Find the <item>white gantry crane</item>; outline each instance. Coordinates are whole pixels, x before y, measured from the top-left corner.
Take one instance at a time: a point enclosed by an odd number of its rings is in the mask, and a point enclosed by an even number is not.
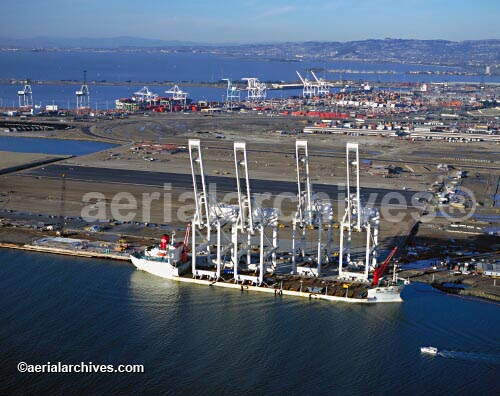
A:
[[[308,144],[307,140],[296,140],[296,159],[298,194],[298,208],[293,220],[292,249],[292,260],[293,272],[300,275],[321,276],[321,264],[330,262],[332,241],[333,208],[331,203],[326,202],[322,203],[314,193],[310,179]],[[308,235],[314,235],[314,243],[313,252],[308,252],[307,245]],[[323,234],[327,234],[325,241]],[[300,230],[300,235],[298,235],[298,227]]]
[[[237,231],[234,226],[238,216],[238,206],[221,203],[217,202],[216,197],[211,197],[207,191],[200,140],[190,138],[189,147],[195,202],[195,212],[192,222],[192,273],[194,277],[207,277],[213,280],[220,280],[225,265],[232,267],[231,259],[234,248],[232,241],[236,238],[231,234]]]
[[[90,100],[89,89],[87,83],[87,72],[88,71],[84,70],[84,76],[83,83],[80,89],[80,90],[75,92],[76,96],[76,107],[77,111],[85,109],[90,109]]]
[[[224,78],[223,81],[227,81],[226,101],[226,105],[228,109],[231,109],[239,104],[241,91],[240,89],[233,85],[231,80],[227,78]]]
[[[316,81],[317,87],[317,92],[319,97],[326,97],[329,93],[330,95],[330,83],[324,79],[322,78],[318,78],[312,69],[311,72],[312,75]]]
[[[23,111],[27,111],[31,110],[32,112],[33,104],[32,91],[31,87],[31,83],[30,79],[27,79],[23,89],[18,91],[18,96],[19,108],[25,110]]]
[[[262,285],[264,281],[264,274],[276,270],[276,252],[278,248],[278,208],[262,208],[251,195],[246,146],[245,142],[234,142],[234,151],[239,211],[235,228],[233,244],[235,248],[233,251],[234,279],[238,283],[248,281],[255,285]],[[258,259],[254,260],[253,251],[258,254]]]
[[[247,81],[247,100],[252,101],[261,101],[266,99],[266,92],[267,88],[265,83],[260,83],[258,78],[242,78],[243,81]]]
[[[172,99],[179,102],[184,106],[186,105],[188,93],[181,90],[178,86],[179,85],[174,85],[173,87],[166,91],[164,92],[172,95]]]
[[[312,98],[317,95],[318,85],[316,84],[312,81],[307,78],[303,78],[301,74],[297,71],[296,72],[303,85],[303,97],[306,98]]]
[[[377,256],[379,225],[379,216],[377,208],[372,208],[362,205],[361,200],[359,174],[359,147],[357,143],[347,143],[346,150],[347,176],[346,195],[346,210],[340,225],[339,271],[339,278],[362,281],[368,281],[369,274],[370,270],[374,270],[377,264]],[[352,246],[352,236],[354,231],[361,237],[356,240],[361,239],[361,244],[364,249],[364,255],[360,253],[361,248],[354,252]],[[344,263],[348,266],[347,270],[343,269]],[[352,176],[354,179],[354,186],[352,186]],[[363,233],[365,233],[365,237],[363,241]]]
[[[158,98],[158,95],[151,92],[147,86],[145,86],[138,91],[134,93],[134,97],[137,102],[147,103],[149,106],[153,102]]]

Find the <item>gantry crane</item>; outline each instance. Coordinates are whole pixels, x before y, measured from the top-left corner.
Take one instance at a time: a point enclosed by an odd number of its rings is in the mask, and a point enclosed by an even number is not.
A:
[[[377,256],[379,225],[379,214],[377,209],[365,206],[361,202],[359,164],[359,147],[357,143],[347,143],[346,148],[346,165],[347,169],[346,190],[346,210],[340,225],[339,271],[339,278],[344,279],[350,279],[362,281],[368,281],[369,271],[374,270],[377,264]],[[364,260],[354,261],[355,257],[352,248],[352,233],[355,232],[359,234],[365,233],[366,238],[364,244]],[[344,263],[351,267],[359,267],[361,263],[362,270],[343,270]],[[354,188],[352,185],[352,173],[354,176]],[[359,257],[359,250],[355,255]],[[354,159],[351,158],[354,153]]]
[[[228,109],[231,109],[235,107],[240,101],[240,96],[241,92],[239,88],[233,85],[231,80],[227,78],[224,78],[223,81],[227,81],[226,101],[226,105]]]
[[[329,263],[331,254],[332,236],[333,208],[331,203],[324,202],[320,202],[317,196],[313,192],[310,177],[308,143],[306,140],[296,140],[296,163],[298,194],[298,207],[293,220],[292,249],[292,260],[293,272],[302,275],[321,276],[321,267],[324,262]],[[313,234],[315,237],[316,251],[311,254],[307,251],[307,245],[308,235]],[[326,229],[326,240],[324,240],[323,234]],[[300,236],[297,234],[300,228]]]
[[[174,85],[173,87],[166,91],[164,92],[172,95],[172,100],[180,102],[184,107],[187,103],[187,99],[188,93],[181,90],[178,86],[179,85]]]
[[[221,279],[223,267],[230,262],[230,252],[233,248],[233,238],[232,234],[238,213],[238,206],[217,202],[216,197],[212,197],[207,190],[200,140],[190,138],[189,147],[195,203],[195,211],[191,226],[192,246],[192,273],[194,277],[206,277],[216,280]],[[213,255],[213,249],[215,249],[215,259]]]
[[[278,248],[278,208],[262,208],[254,198],[251,193],[246,147],[246,142],[234,142],[234,154],[237,184],[238,204],[238,215],[233,234],[233,245],[234,281],[239,282],[247,281],[261,286],[264,282],[264,272],[276,270],[276,252]],[[252,255],[252,246],[256,246],[259,257],[254,263]]]
[[[265,83],[260,83],[258,78],[242,78],[243,81],[247,81],[247,101],[261,101],[266,99],[267,87]]]
[[[84,74],[83,83],[80,89],[80,90],[75,92],[76,96],[76,104],[77,112],[81,110],[88,109],[90,109],[90,97],[89,88],[87,84],[87,72],[88,71],[84,70]]]
[[[155,93],[151,92],[147,86],[145,86],[138,91],[134,93],[134,96],[137,102],[147,103],[145,104],[150,105],[158,98],[158,94],[153,94]]]
[[[310,71],[312,75],[316,81],[317,85],[317,92],[319,97],[323,97],[327,96],[330,92],[330,84],[325,79],[317,77],[313,70]]]
[[[318,85],[316,84],[312,81],[307,78],[303,78],[301,74],[297,71],[296,72],[303,85],[303,97],[306,98],[312,98],[318,95],[317,94]]]
[[[18,96],[19,108],[23,111],[32,111],[33,109],[33,101],[32,94],[31,83],[30,79],[27,79],[23,89],[18,91]]]

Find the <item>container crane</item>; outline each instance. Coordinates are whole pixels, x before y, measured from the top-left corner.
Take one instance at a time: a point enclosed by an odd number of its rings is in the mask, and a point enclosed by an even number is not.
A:
[[[301,74],[297,71],[296,72],[299,78],[303,85],[303,97],[306,98],[312,98],[317,95],[317,91],[318,87],[315,83],[307,78],[303,78]]]
[[[31,80],[27,79],[23,89],[18,91],[18,97],[19,109],[22,111],[27,111],[32,113],[33,111],[33,102],[31,84]]]
[[[247,100],[252,101],[261,101],[266,99],[266,92],[267,88],[265,83],[260,83],[258,78],[242,78],[243,81],[247,81]]]
[[[240,96],[241,92],[240,89],[233,85],[231,80],[227,78],[224,78],[223,81],[227,81],[226,101],[226,105],[228,109],[230,109],[234,108],[236,104],[240,102]]]
[[[225,258],[233,247],[233,225],[236,220],[238,212],[237,206],[216,202],[216,197],[211,197],[207,189],[200,140],[196,139],[189,139],[189,148],[195,203],[195,213],[191,224],[192,246],[192,272],[194,277],[206,277],[216,280],[220,278],[226,262]],[[212,257],[212,250],[214,246],[216,251],[215,261]],[[198,262],[197,256],[205,258],[205,262]]]
[[[151,92],[147,86],[145,86],[138,91],[134,93],[134,97],[136,101],[144,103],[147,103],[147,105],[151,105],[158,97],[158,95]]]
[[[298,207],[293,220],[292,249],[292,260],[293,272],[302,275],[306,275],[321,276],[321,268],[323,260],[328,263],[330,259],[332,240],[333,209],[331,203],[321,203],[313,192],[310,177],[308,147],[308,142],[305,140],[296,140],[296,163],[298,194]],[[306,253],[307,234],[310,234],[317,229],[316,240],[316,252],[307,257],[308,262],[306,262]],[[326,227],[327,235],[326,241],[323,240],[323,233]],[[298,265],[297,255],[299,255],[301,260],[301,265]],[[301,230],[300,237],[297,234],[299,228]]]
[[[233,229],[233,247],[234,278],[235,282],[247,281],[261,286],[264,282],[264,272],[276,270],[276,252],[278,248],[278,208],[262,208],[251,194],[246,147],[246,142],[234,142],[234,152],[238,201],[238,217]],[[259,255],[258,263],[252,263],[252,246],[256,246]],[[240,268],[240,264],[245,264],[246,268]]]
[[[174,85],[173,87],[166,91],[164,92],[172,95],[172,100],[175,101],[179,102],[184,106],[186,105],[188,93],[181,90],[178,86],[179,85]]]
[[[330,92],[330,85],[325,79],[317,77],[313,70],[311,70],[311,73],[314,78],[315,79],[317,84],[318,96],[322,97],[326,97]]]
[[[88,71],[84,70],[84,74],[83,83],[80,89],[80,90],[75,92],[76,96],[76,104],[77,112],[81,110],[90,109],[90,98],[89,89],[87,83],[87,72]]]
[[[347,143],[346,148],[346,156],[347,176],[346,185],[347,191],[346,204],[346,210],[340,225],[339,271],[339,278],[354,279],[361,281],[368,281],[369,271],[375,269],[377,262],[377,256],[379,225],[379,214],[376,208],[367,207],[361,204],[361,200],[359,176],[359,147],[357,143]],[[353,231],[360,235],[365,233],[366,241],[364,246],[365,250],[365,254],[364,261],[354,262],[351,244]],[[343,268],[344,262],[344,258],[349,266],[355,266],[360,262],[364,268],[364,272],[354,271],[345,271]],[[354,173],[354,188],[351,184],[351,173]],[[354,160],[351,159],[354,152]]]

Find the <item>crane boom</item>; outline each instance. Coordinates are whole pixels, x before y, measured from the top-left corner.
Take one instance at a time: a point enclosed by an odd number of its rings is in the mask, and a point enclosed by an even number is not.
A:
[[[314,72],[315,71],[311,70],[311,73],[314,78],[319,85],[320,83],[320,79],[318,79],[318,78]]]
[[[252,233],[254,229],[254,224],[252,202],[248,169],[248,165],[246,147],[246,142],[234,142],[234,151],[235,165],[237,184],[240,226],[242,228],[248,228]]]
[[[296,140],[296,158],[297,180],[298,188],[299,208],[299,214],[301,218],[301,222],[302,224],[305,220],[310,226],[312,221],[311,214],[313,207],[313,194],[310,180],[309,165],[308,144],[307,140]]]
[[[299,78],[303,84],[307,84],[306,83],[304,79],[298,71],[296,71],[297,74]]]
[[[209,199],[206,186],[205,177],[202,154],[201,151],[201,143],[199,139],[190,139],[188,143],[191,163],[192,176],[195,199],[195,213],[194,222],[203,228],[209,226],[210,219],[209,218]]]
[[[390,261],[396,252],[398,248],[396,245],[381,265],[374,270],[373,285],[378,285],[379,280],[386,270]]]

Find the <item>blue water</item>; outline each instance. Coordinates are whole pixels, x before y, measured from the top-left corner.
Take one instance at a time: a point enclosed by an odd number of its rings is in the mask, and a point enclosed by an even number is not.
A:
[[[422,82],[457,81],[480,82],[500,82],[500,76],[445,76],[411,75],[404,72],[415,70],[451,70],[452,68],[433,66],[411,65],[403,65],[388,63],[369,63],[345,61],[328,62],[320,61],[286,62],[231,58],[208,54],[178,53],[171,54],[161,53],[120,53],[0,51],[0,79],[24,79],[28,77],[35,80],[69,80],[82,81],[83,70],[88,69],[88,80],[119,82],[124,85],[110,87],[90,85],[91,107],[100,109],[113,108],[115,99],[123,97],[129,97],[143,85],[131,86],[126,81],[162,82],[174,81],[195,100],[220,101],[226,93],[225,89],[200,87],[183,87],[183,82],[216,82],[223,78],[239,80],[245,77],[256,77],[263,81],[291,81],[298,80],[296,70],[306,76],[306,69],[312,68],[331,69],[347,69],[367,71],[393,70],[397,74],[359,74],[319,73],[328,79],[339,79]],[[53,103],[65,108],[75,106],[75,92],[80,85],[48,86],[33,85],[33,99],[35,104],[47,105]],[[17,91],[22,88],[18,85],[0,85],[0,106],[14,106],[17,102]],[[277,98],[302,94],[301,90],[287,90],[283,91],[268,91],[268,97]],[[153,92],[163,95],[166,88],[150,86]]]
[[[446,295],[423,285],[413,285],[404,291],[405,303],[362,306],[257,294],[175,283],[134,270],[131,264],[0,250],[0,371],[0,395],[46,394],[167,395],[356,395],[498,395],[500,391],[498,372],[500,368],[500,306]],[[67,364],[90,362],[101,364],[144,364],[145,373],[132,374],[18,374],[15,366],[21,361],[32,363],[60,362]],[[456,355],[431,357],[421,355],[419,348],[425,345],[432,345]]]
[[[116,145],[107,143],[92,141],[67,140],[59,139],[31,138],[24,138],[5,136],[0,136],[0,151],[20,152],[29,153],[39,153],[61,155],[84,155],[116,147]]]
[[[27,78],[46,80],[81,80],[84,69],[88,70],[88,80],[124,82],[128,80],[143,81],[210,82],[218,81],[223,78],[240,79],[244,77],[256,77],[262,80],[297,80],[296,70],[305,74],[305,70],[310,68],[333,69],[347,69],[367,71],[377,71],[392,70],[397,74],[346,74],[342,78],[365,79],[387,81],[399,80],[404,75],[404,81],[437,81],[444,78],[448,81],[481,81],[482,76],[471,77],[465,76],[441,76],[407,75],[402,73],[414,70],[455,70],[447,67],[396,64],[392,63],[370,63],[347,61],[324,61],[280,62],[249,58],[245,59],[226,57],[210,54],[183,53],[111,52],[43,52],[21,51],[1,51],[0,56],[0,77],[5,78]],[[340,76],[333,72],[328,78],[336,79]],[[494,81],[495,77],[485,76],[485,81]]]
[[[448,283],[442,283],[442,286],[450,288],[463,289],[469,288],[470,286],[471,285],[455,283],[450,282]]]

